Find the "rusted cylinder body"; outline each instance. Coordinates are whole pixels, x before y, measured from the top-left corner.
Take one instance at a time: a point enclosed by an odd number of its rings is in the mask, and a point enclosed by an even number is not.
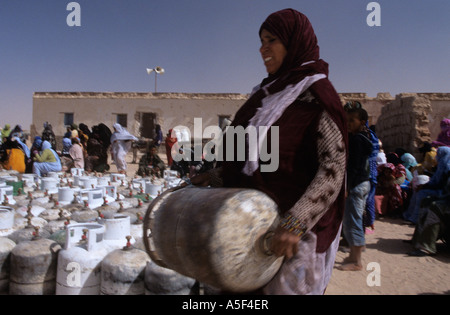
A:
[[[150,205],[144,223],[144,240],[147,250],[153,261],[172,270],[220,289],[236,292],[247,292],[260,288],[270,281],[280,267],[283,259],[267,255],[262,249],[262,240],[267,233],[275,229],[279,221],[277,207],[273,200],[263,193],[255,190],[241,189],[211,188],[186,188],[165,193]]]
[[[61,246],[50,240],[42,238],[43,239],[26,241],[19,244],[12,250],[11,257],[11,268],[9,293],[13,295],[52,295],[55,293],[56,281],[57,259]]]

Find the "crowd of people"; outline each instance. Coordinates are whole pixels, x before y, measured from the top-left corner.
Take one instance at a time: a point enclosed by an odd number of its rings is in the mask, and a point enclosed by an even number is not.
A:
[[[374,125],[368,129],[367,118],[367,113],[359,102],[349,102],[344,107],[348,115],[349,137],[349,159],[347,173],[348,178],[347,182],[348,192],[346,207],[343,223],[343,244],[350,247],[350,254],[345,263],[340,269],[345,270],[362,270],[361,257],[365,242],[365,235],[374,233],[376,217],[390,217],[403,219],[404,223],[416,226],[413,239],[404,241],[412,244],[412,251],[406,253],[411,256],[436,255],[436,242],[440,239],[450,243],[450,119],[443,119],[441,123],[441,131],[437,140],[430,143],[425,141],[419,149],[421,164],[413,155],[402,148],[398,148],[393,152],[385,153],[381,141],[377,138]]]
[[[103,123],[93,126],[91,131],[85,124],[67,126],[67,130],[62,140],[62,149],[57,151],[57,141],[51,124],[46,121],[41,135],[34,138],[30,149],[26,144],[26,140],[20,125],[11,130],[9,125],[5,125],[1,133],[0,160],[0,165],[3,169],[16,171],[20,173],[33,173],[39,176],[44,176],[50,172],[70,171],[73,167],[84,169],[88,172],[104,172],[109,170],[108,157],[110,152],[113,161],[118,167],[118,171],[124,172],[127,168],[124,156],[129,150],[128,143],[136,139],[118,124],[114,125],[114,133]]]
[[[50,172],[69,172],[73,168],[83,169],[89,172],[104,172],[109,171],[108,157],[115,164],[119,173],[126,174],[128,168],[126,156],[130,150],[137,148],[138,138],[128,132],[124,127],[117,123],[113,125],[113,132],[103,123],[92,127],[92,131],[85,123],[68,125],[62,141],[62,149],[57,151],[57,141],[51,124],[46,121],[41,135],[34,138],[30,149],[26,144],[26,139],[20,126],[11,129],[9,125],[5,125],[1,133],[2,137],[0,144],[0,167],[7,170],[14,170],[20,173],[33,173],[39,176],[44,176]],[[206,161],[195,161],[194,157],[189,161],[176,159],[176,161],[171,157],[179,154],[183,155],[183,150],[190,150],[188,145],[182,146],[178,141],[175,130],[170,129],[165,140],[160,125],[155,126],[155,137],[145,144],[146,149],[144,154],[139,158],[139,167],[135,175],[163,177],[164,171],[168,169],[177,171],[181,177],[193,176],[205,168]],[[158,156],[158,149],[165,142],[167,157],[167,164]]]

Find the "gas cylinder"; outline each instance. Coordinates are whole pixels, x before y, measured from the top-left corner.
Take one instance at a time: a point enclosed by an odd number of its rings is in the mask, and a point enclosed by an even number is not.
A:
[[[40,237],[37,232],[34,238],[30,241],[23,242],[14,247],[11,254],[11,268],[9,293],[13,295],[51,295],[55,293],[56,275],[57,259],[61,246],[53,241]]]
[[[127,236],[125,246],[121,249],[117,249],[110,253],[103,259],[101,267],[101,295],[145,295],[145,287],[144,283],[145,277],[145,269],[147,264],[150,260],[150,258],[146,252],[133,247],[130,242],[132,236]]]
[[[264,193],[256,190],[232,188],[201,188],[193,187],[169,190],[152,202],[144,219],[144,241],[147,251],[154,262],[219,289],[232,292],[248,292],[258,289],[268,283],[281,267],[283,257],[277,257],[271,253],[269,244],[274,231],[280,222],[276,203]]]
[[[42,238],[48,238],[51,233],[41,228],[47,224],[47,223],[44,219],[40,218],[33,217],[32,215],[29,215],[25,218],[16,218],[15,221],[14,231],[10,234],[6,236],[17,244],[24,242],[29,241],[35,238],[37,229],[40,229],[39,234]]]
[[[15,214],[14,209],[10,207],[0,206],[0,236],[6,236],[15,231],[13,229],[14,225],[14,220]]]
[[[0,295],[10,292],[9,291],[10,266],[10,255],[12,251],[16,245],[13,241],[9,239],[4,237],[0,237]]]
[[[195,284],[197,280],[185,276],[180,274],[173,270],[162,267],[152,261],[148,261],[145,271],[145,295],[187,295],[191,294]]]
[[[112,218],[99,218],[98,223],[105,225],[104,241],[105,247],[110,251],[120,248],[124,247],[123,241],[125,237],[131,234],[131,223],[130,216],[125,215],[121,214],[114,214]],[[136,239],[132,238],[130,243],[134,244]]]
[[[41,184],[40,189],[45,192],[48,192],[49,194],[53,194],[58,192],[58,187],[59,181],[57,178],[51,177],[47,177],[45,178],[41,178]]]
[[[7,186],[0,187],[0,204],[6,206],[14,205],[17,203],[16,202],[14,198],[14,191],[13,193],[14,188],[11,186],[5,185]]]
[[[103,225],[95,223],[79,223],[69,225],[66,229],[66,244],[59,254],[58,259],[56,290],[56,295],[100,295],[101,273],[101,262],[108,253],[103,243],[103,236],[106,228]]]

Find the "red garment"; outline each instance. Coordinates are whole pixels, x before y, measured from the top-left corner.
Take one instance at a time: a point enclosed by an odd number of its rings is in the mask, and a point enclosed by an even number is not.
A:
[[[378,183],[376,191],[376,196],[383,196],[383,198],[379,197],[376,199],[380,201],[377,205],[377,212],[382,215],[386,215],[392,213],[404,205],[405,194],[399,185],[395,183],[396,179],[406,176],[406,172],[405,167],[401,164],[395,165],[391,163],[387,163],[379,166],[378,169],[378,175],[377,179]]]
[[[317,146],[317,133],[318,123],[323,111],[327,111],[341,131],[347,149],[348,145],[346,118],[339,96],[328,79],[322,79],[313,84],[309,89],[317,102],[304,102],[296,101],[288,107],[280,118],[273,126],[279,126],[279,158],[280,164],[278,170],[272,173],[262,173],[258,170],[251,176],[244,175],[241,171],[245,162],[238,162],[235,155],[234,161],[223,161],[224,186],[231,187],[254,188],[264,192],[274,199],[278,206],[282,215],[291,209],[304,193],[316,175],[318,169]],[[319,49],[314,31],[307,17],[291,8],[271,14],[261,27],[279,37],[287,49],[287,55],[281,68],[276,74],[271,75],[262,82],[261,88],[277,79],[268,89],[268,94],[274,94],[285,89],[288,85],[298,83],[308,76],[321,73],[328,75],[328,64],[319,58]],[[345,194],[343,184],[339,196],[327,212],[311,230],[317,234],[317,252],[321,253],[326,251],[335,238],[340,227],[345,206]],[[264,90],[260,89],[246,102],[236,114],[232,126],[240,126],[247,127],[250,119],[255,115],[257,109],[262,106],[262,101],[266,96]],[[306,65],[301,64],[309,61],[316,61]],[[270,143],[271,135],[269,130],[268,138]]]
[[[171,129],[168,131],[168,135],[165,140],[166,156],[167,156],[168,164],[169,168],[173,163],[173,160],[171,152],[172,151],[172,147],[177,143],[177,139],[176,137],[172,137],[172,133],[173,129]]]

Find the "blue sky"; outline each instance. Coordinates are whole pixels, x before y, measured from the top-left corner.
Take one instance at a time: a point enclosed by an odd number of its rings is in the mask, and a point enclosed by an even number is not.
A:
[[[290,7],[305,13],[310,19],[315,29],[321,49],[321,57],[330,64],[330,79],[339,92],[364,92],[373,97],[379,92],[389,92],[393,95],[403,92],[450,92],[450,0],[391,0],[377,1],[381,8],[381,27],[369,27],[366,22],[368,0],[127,0],[77,0],[81,8],[81,27],[69,27],[65,21],[69,13],[66,9],[69,0],[0,0],[0,126],[20,124],[28,130],[32,117],[32,96],[34,91],[69,91],[154,92],[155,77],[146,73],[145,68],[163,67],[167,73],[158,77],[158,92],[227,93],[247,93],[267,75],[259,54],[258,30],[261,24],[271,12]]]

